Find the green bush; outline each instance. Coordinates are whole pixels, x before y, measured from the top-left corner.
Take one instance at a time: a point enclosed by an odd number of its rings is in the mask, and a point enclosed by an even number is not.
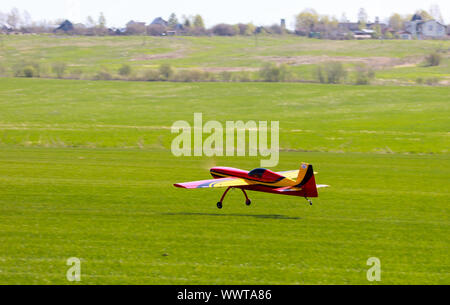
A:
[[[320,83],[325,83],[326,81],[325,75],[323,70],[322,66],[318,65],[320,66],[317,66],[316,73],[317,78]]]
[[[141,80],[150,81],[159,81],[160,79],[160,75],[159,71],[155,70],[145,70],[142,77],[143,79]]]
[[[170,81],[187,82],[192,82],[207,81],[209,76],[209,74],[200,70],[196,69],[191,69],[193,70],[181,70],[176,73],[171,77]]]
[[[66,64],[62,62],[57,62],[59,63],[54,63],[52,66],[52,71],[55,73],[58,78],[62,78],[64,75],[66,68],[67,65]]]
[[[430,86],[439,84],[439,79],[435,77],[431,77],[433,78],[427,78],[425,82],[426,82],[427,85],[431,85]]]
[[[434,52],[425,57],[425,66],[437,66],[440,64],[441,60],[441,56],[439,53],[435,52]]]
[[[347,72],[342,63],[338,62],[327,62],[317,67],[317,75],[319,82],[324,83],[336,84],[344,82],[346,78],[347,74]]]
[[[107,69],[104,69],[100,71],[95,75],[95,79],[98,80],[112,80],[113,78],[111,74]]]
[[[238,82],[248,82],[252,81],[252,78],[250,72],[246,71],[242,71],[234,74],[234,80]]]
[[[80,69],[75,69],[73,70],[72,70],[70,74],[70,78],[75,79],[81,79],[83,74],[83,71]]]
[[[281,82],[286,80],[287,76],[287,66],[283,64],[279,66],[273,63],[267,63],[260,69],[259,74],[260,76],[263,81],[272,82]]]
[[[119,69],[118,71],[119,75],[124,76],[128,76],[130,75],[132,71],[131,66],[127,64],[123,64]]]
[[[36,77],[37,74],[36,71],[34,67],[29,65],[29,66],[24,67],[23,70],[23,77],[27,77],[29,78]]]
[[[232,73],[228,71],[222,71],[220,74],[220,79],[225,82],[229,82],[232,78]]]
[[[162,64],[161,64],[159,68],[159,72],[162,78],[166,80],[167,80],[172,76],[174,72],[170,64],[166,63]]]
[[[39,77],[40,75],[40,67],[38,63],[21,63],[13,67],[13,73],[15,77]]]
[[[357,65],[356,68],[356,77],[355,84],[360,85],[365,85],[370,83],[370,81],[374,79],[375,75],[374,71],[371,68],[364,65]]]

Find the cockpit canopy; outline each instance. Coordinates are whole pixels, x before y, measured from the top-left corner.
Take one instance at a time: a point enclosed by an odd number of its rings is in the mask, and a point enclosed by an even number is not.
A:
[[[284,178],[283,176],[270,170],[263,168],[256,168],[247,173],[250,179],[251,178],[252,178],[256,180],[269,182],[278,181]]]
[[[264,168],[256,168],[252,170],[248,173],[249,178],[250,177],[257,178],[262,178],[263,174],[268,170]]]

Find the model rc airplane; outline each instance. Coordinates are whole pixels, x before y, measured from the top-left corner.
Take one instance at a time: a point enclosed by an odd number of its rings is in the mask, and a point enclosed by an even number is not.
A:
[[[312,206],[312,201],[307,197],[318,197],[317,188],[328,187],[328,185],[316,185],[313,168],[311,164],[302,163],[300,170],[296,170],[280,172],[274,172],[270,170],[262,168],[258,168],[248,171],[227,167],[214,167],[209,170],[214,179],[209,180],[205,180],[173,184],[177,187],[190,189],[207,188],[214,188],[227,187],[225,191],[217,205],[220,210],[224,199],[230,189],[234,188],[238,188],[242,190],[246,199],[246,205],[250,205],[251,201],[247,195],[246,190],[266,192],[270,193],[304,197]]]

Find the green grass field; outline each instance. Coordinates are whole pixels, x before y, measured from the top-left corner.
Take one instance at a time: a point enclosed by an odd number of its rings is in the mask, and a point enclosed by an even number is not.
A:
[[[377,257],[381,260],[382,284],[450,284],[450,195],[449,188],[450,168],[448,128],[450,87],[354,86],[306,84],[224,83],[182,83],[116,82],[0,78],[0,284],[66,284],[67,258],[81,257],[81,284],[368,284],[366,277],[368,257]],[[208,168],[214,164],[249,169],[259,167],[259,158],[251,157],[174,157],[170,150],[170,127],[177,119],[193,122],[193,112],[203,112],[203,120],[276,120],[280,122],[280,161],[275,170],[297,169],[302,161],[311,162],[318,173],[316,182],[332,185],[322,190],[312,207],[302,198],[251,192],[252,206],[245,206],[242,194],[236,191],[227,196],[222,211],[215,208],[222,189],[186,190],[173,188],[172,183],[209,178]]]
[[[61,62],[68,64],[66,77],[91,78],[101,70],[106,70],[113,74],[124,64],[129,64],[135,73],[141,73],[146,70],[157,69],[161,63],[170,63],[175,69],[199,69],[215,73],[223,71],[246,71],[254,74],[265,62],[286,63],[299,79],[310,81],[316,78],[316,64],[328,61],[343,61],[351,72],[356,63],[368,63],[376,72],[376,78],[380,84],[389,83],[415,84],[417,78],[436,78],[441,84],[448,85],[450,81],[450,59],[449,54],[450,40],[413,40],[409,41],[398,40],[337,41],[312,39],[291,35],[282,36],[232,37],[151,37],[145,36],[101,37],[41,35],[7,36],[0,36],[0,75],[12,76],[16,66],[29,63],[39,63],[42,77],[56,77],[50,68],[54,63]],[[437,67],[423,67],[424,56],[440,50],[443,62]]]

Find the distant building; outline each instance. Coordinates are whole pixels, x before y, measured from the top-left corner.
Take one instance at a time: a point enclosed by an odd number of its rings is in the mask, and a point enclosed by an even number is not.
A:
[[[412,37],[423,38],[441,38],[446,36],[446,30],[447,30],[445,25],[435,20],[430,20],[424,21],[419,14],[414,14],[410,21],[405,23],[405,31],[411,33]]]
[[[355,36],[355,38],[360,39],[366,39],[367,35],[371,35],[375,33],[376,28],[379,27],[381,33],[385,32],[387,28],[387,25],[383,23],[379,23],[378,19],[378,17],[374,23],[367,23],[362,25],[361,23],[357,22],[344,22],[338,23],[338,31],[341,33],[348,32],[352,32]]]
[[[54,32],[70,32],[74,30],[74,26],[73,25],[69,20],[65,20],[56,28],[55,28]]]
[[[412,34],[410,32],[406,31],[400,31],[395,34],[399,37],[398,38],[407,40],[411,40],[412,38]]]
[[[130,21],[126,24],[126,27],[134,27],[132,26],[139,27],[145,27],[145,22],[139,22],[132,20]]]
[[[168,26],[168,22],[161,17],[158,17],[154,19],[151,23],[151,25],[160,25],[166,27]]]
[[[359,29],[359,23],[355,22],[340,22],[342,23],[338,23],[338,30],[342,32],[347,32],[352,31],[350,32],[358,31]]]
[[[132,20],[126,24],[126,34],[133,35],[137,35],[144,34],[146,31],[146,27],[145,22],[139,22]]]
[[[167,35],[172,36],[185,34],[187,32],[185,28],[182,24],[177,24],[173,30],[168,30],[166,33]]]
[[[371,39],[374,32],[375,31],[371,30],[363,29],[365,30],[358,31],[354,31],[353,33],[353,37],[356,39],[360,40],[367,39]]]
[[[126,28],[120,28],[110,27],[112,28],[108,28],[108,30],[107,30],[109,35],[125,35],[126,33]]]
[[[0,33],[8,33],[13,31],[13,27],[11,26],[7,23],[0,22]]]

